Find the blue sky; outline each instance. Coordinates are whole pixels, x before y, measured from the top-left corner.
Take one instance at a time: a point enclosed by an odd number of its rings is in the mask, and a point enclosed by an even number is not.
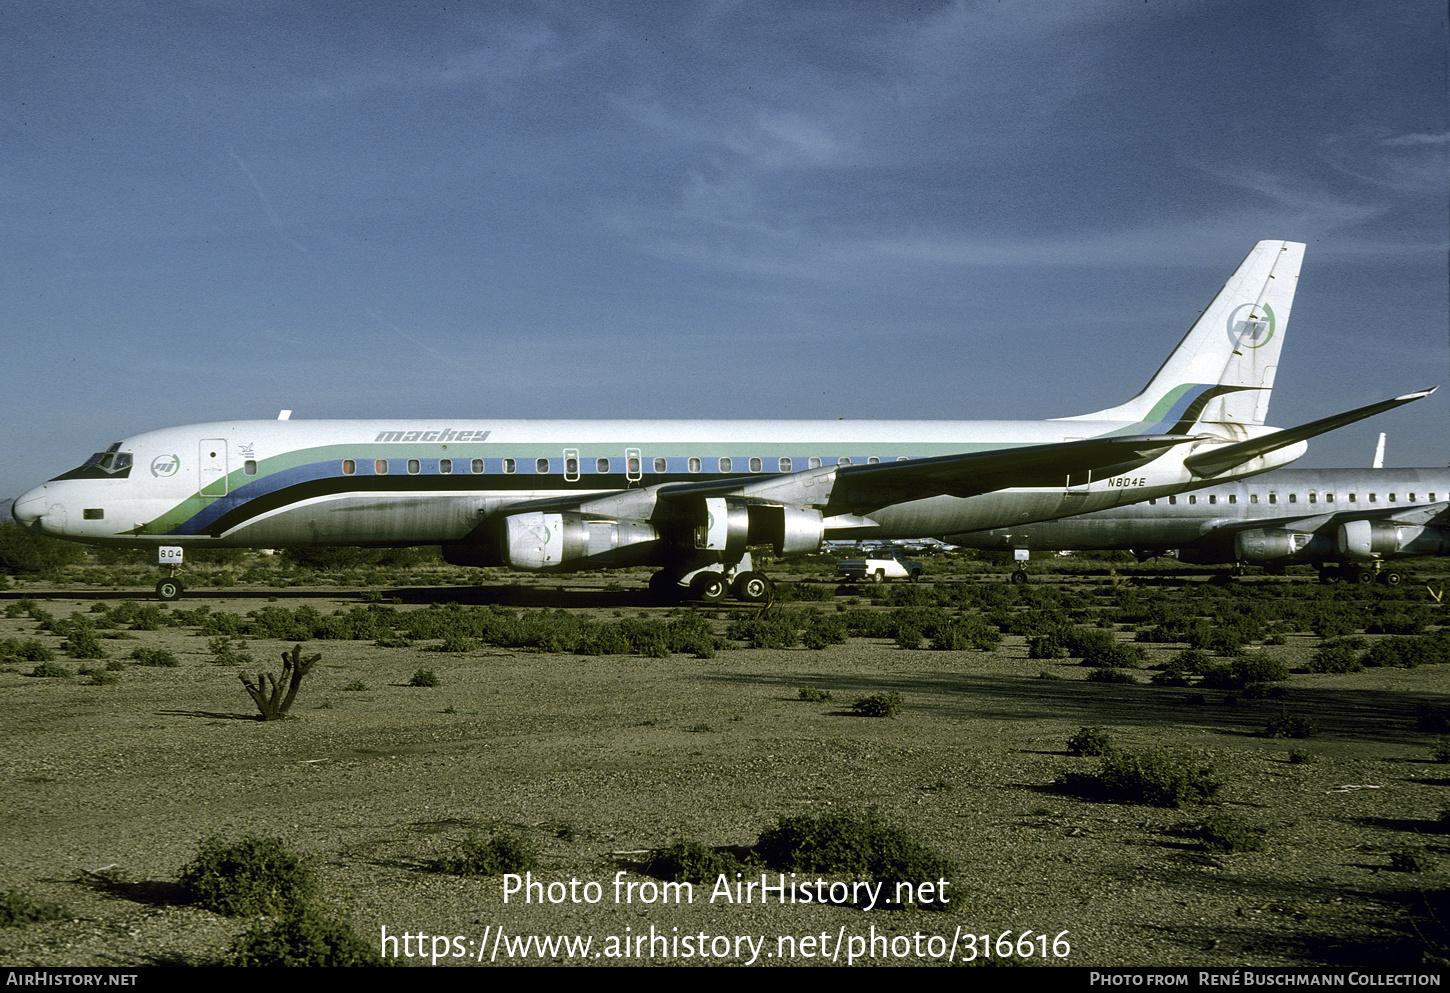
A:
[[[1041,418],[1099,410],[1136,394],[1255,241],[1281,237],[1308,245],[1269,420],[1282,427],[1429,385],[1446,384],[1436,397],[1313,442],[1302,466],[1364,466],[1384,429],[1390,465],[1445,465],[1450,417],[1450,166],[1446,12],[1442,0],[1361,4],[1221,0],[920,3],[475,3],[133,2],[11,4],[0,10],[0,292],[5,361],[0,497],[13,496],[132,432],[203,420],[293,417],[530,417]]]

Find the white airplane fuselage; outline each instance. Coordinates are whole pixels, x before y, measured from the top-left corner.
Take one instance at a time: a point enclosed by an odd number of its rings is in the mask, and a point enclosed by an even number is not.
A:
[[[1130,430],[1132,424],[1103,422],[503,421],[480,419],[443,421],[238,421],[193,425],[139,434],[113,445],[112,456],[130,456],[124,475],[97,466],[67,473],[22,495],[12,508],[16,519],[50,534],[107,545],[213,545],[238,546],[443,544],[465,540],[483,520],[515,505],[569,498],[587,506],[593,496],[626,505],[626,516],[649,519],[654,487],[670,483],[753,482],[819,468],[822,483],[843,460],[863,464],[1080,440]],[[824,539],[915,538],[1099,510],[1204,484],[1184,468],[1179,448],[1129,473],[1046,488],[1013,488],[966,498],[938,496],[898,503],[863,514],[826,517]],[[1307,447],[1299,443],[1253,460],[1237,471],[1259,473],[1296,459]],[[1274,433],[1272,428],[1248,427],[1242,438]]]

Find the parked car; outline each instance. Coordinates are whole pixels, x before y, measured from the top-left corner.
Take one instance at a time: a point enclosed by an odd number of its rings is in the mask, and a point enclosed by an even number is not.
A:
[[[857,582],[868,580],[879,583],[891,578],[906,578],[913,582],[919,581],[924,572],[924,563],[906,558],[902,553],[894,549],[879,549],[867,553],[867,557],[862,559],[843,560],[837,563],[836,574],[838,579]]]

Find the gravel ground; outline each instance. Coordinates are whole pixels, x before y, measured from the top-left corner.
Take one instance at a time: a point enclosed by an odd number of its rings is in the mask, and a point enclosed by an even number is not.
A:
[[[419,934],[446,936],[445,948],[487,961],[513,937],[561,935],[593,938],[588,952],[531,948],[518,963],[714,963],[755,961],[843,962],[854,949],[872,963],[930,964],[955,942],[959,959],[1006,933],[1037,965],[1414,965],[1445,952],[1444,931],[1427,905],[1443,903],[1444,874],[1392,871],[1392,856],[1414,847],[1443,862],[1447,839],[1435,829],[1450,778],[1429,756],[1436,736],[1415,729],[1417,704],[1450,705],[1442,667],[1292,677],[1285,700],[1234,703],[1225,693],[1155,687],[1090,684],[1078,663],[1029,661],[1021,638],[1007,638],[996,653],[913,651],[861,638],[826,650],[722,650],[714,659],[565,656],[489,649],[453,655],[351,642],[310,642],[304,651],[323,653],[286,722],[259,722],[233,668],[218,666],[193,629],[164,629],[104,643],[114,659],[144,645],[176,652],[181,668],[127,667],[113,686],[28,677],[28,664],[0,671],[0,885],[68,906],[66,919],[0,930],[0,965],[98,966],[215,963],[248,925],[185,905],[174,882],[206,834],[275,833],[315,860],[327,904],[369,941]],[[689,903],[616,898],[615,882],[657,883],[639,871],[644,851],[688,838],[712,845],[749,845],[781,816],[874,808],[957,863],[946,912],[719,898],[700,886]],[[1094,769],[1097,760],[1066,755],[1066,738],[1085,725],[1104,727],[1128,749],[1160,747],[1214,767],[1224,808],[1270,830],[1265,852],[1213,854],[1182,832],[1205,812],[1095,803],[1066,794],[1054,783],[1065,771]],[[537,881],[577,885],[578,902],[505,901],[502,882],[430,872],[428,861],[451,853],[470,829],[524,832],[545,850]],[[603,590],[584,581],[537,588],[530,601],[615,616],[653,613],[637,590]],[[200,592],[178,606],[246,613],[275,595],[328,612],[359,602],[353,593],[232,589]],[[30,588],[0,593],[0,605],[31,595],[60,618],[121,594]],[[1320,734],[1292,743],[1255,734],[1283,707],[1316,720]],[[851,717],[851,701],[887,689],[903,697],[896,720]],[[1299,667],[1318,640],[1297,635],[1263,651]],[[248,641],[253,671],[278,669],[282,642]],[[488,600],[486,591],[403,590],[405,601]],[[0,636],[58,641],[24,617],[0,619]],[[434,689],[405,685],[421,665],[439,676]],[[804,684],[832,692],[831,703],[796,699]],[[720,631],[729,615],[755,607],[718,607]],[[1152,648],[1150,665],[1182,649]],[[589,882],[599,884],[597,903],[583,902]]]

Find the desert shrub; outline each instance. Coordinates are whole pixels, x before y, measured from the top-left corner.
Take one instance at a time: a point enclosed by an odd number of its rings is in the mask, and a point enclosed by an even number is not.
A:
[[[165,649],[140,647],[133,650],[130,654],[130,658],[137,664],[145,666],[164,667],[176,667],[181,664],[173,653]]]
[[[70,910],[63,905],[37,899],[17,888],[12,888],[0,893],[0,927],[8,927],[51,920],[62,919],[71,916]]]
[[[1349,673],[1361,671],[1363,666],[1359,659],[1359,650],[1342,640],[1327,641],[1314,650],[1307,665],[1308,671],[1315,673]]]
[[[897,628],[895,642],[899,648],[910,650],[920,649],[923,638],[921,631],[914,626],[904,625]]]
[[[291,851],[283,839],[268,836],[248,835],[232,843],[217,834],[201,841],[196,858],[181,870],[180,883],[192,902],[204,908],[226,916],[283,915],[299,908],[313,897],[317,888],[311,871],[303,859]]]
[[[62,646],[63,650],[74,659],[105,659],[106,654],[100,643],[94,624],[88,619],[82,616],[72,616],[67,626],[66,639]]]
[[[783,819],[760,835],[754,850],[769,866],[780,871],[820,872],[851,877],[866,877],[889,884],[900,882],[920,883],[950,878],[955,866],[902,829],[886,824],[875,812],[859,815],[838,810],[815,816],[805,815]],[[923,905],[942,910],[950,899],[939,893],[939,901]]]
[[[439,871],[465,876],[498,876],[508,873],[522,873],[538,867],[540,852],[537,846],[521,835],[502,832],[497,832],[485,842],[476,832],[471,832],[455,854],[436,861],[433,866]]]
[[[208,645],[208,651],[212,654],[212,663],[227,666],[240,666],[253,664],[254,660],[251,654],[243,650],[246,642],[239,641],[234,645],[230,637],[224,636],[210,638]]]
[[[831,701],[833,698],[831,692],[821,690],[814,687],[804,686],[798,689],[798,698],[803,701],[818,703]]]
[[[1068,653],[1066,648],[1062,643],[1060,634],[1056,632],[1044,632],[1028,636],[1028,659],[1055,659],[1067,657]]]
[[[1211,769],[1197,767],[1182,760],[1175,760],[1157,751],[1138,754],[1113,749],[1103,756],[1101,767],[1097,773],[1069,773],[1059,778],[1058,784],[1075,794],[1089,799],[1167,807],[1176,807],[1207,802],[1215,796],[1222,784],[1211,777]]]
[[[1312,718],[1283,712],[1269,720],[1261,733],[1261,737],[1276,738],[1290,738],[1301,739],[1317,734],[1317,724]]]
[[[845,643],[850,635],[846,619],[839,614],[828,615],[818,613],[813,610],[804,615],[805,625],[801,633],[801,642],[807,649],[820,650],[832,645]]]
[[[311,905],[296,907],[280,919],[269,923],[259,923],[239,938],[230,951],[226,965],[245,967],[339,967],[382,966],[384,962],[371,943],[359,937],[349,926]]]
[[[54,652],[37,639],[28,639],[24,641],[14,638],[8,638],[0,643],[0,661],[21,661],[48,662],[54,660]]]
[[[1116,747],[1111,737],[1103,727],[1083,727],[1067,741],[1068,754],[1075,756],[1102,756]]]
[[[728,625],[726,634],[729,638],[748,642],[752,648],[784,649],[793,647],[799,642],[800,628],[793,613],[771,611],[762,616],[736,618]]]
[[[54,662],[46,661],[38,665],[28,674],[33,677],[46,678],[69,678],[74,675],[70,670]]]
[[[1290,675],[1287,666],[1279,659],[1259,654],[1236,658],[1229,665],[1234,678],[1244,684],[1286,681]]]
[[[441,684],[436,674],[432,670],[419,667],[415,672],[409,681],[407,685],[413,687],[435,687]]]
[[[714,883],[722,874],[732,880],[737,872],[748,871],[753,863],[749,858],[741,858],[734,849],[713,848],[694,841],[684,841],[665,848],[652,850],[645,860],[644,872],[654,877],[674,882],[688,882],[697,884]]]
[[[1096,668],[1086,676],[1088,681],[1112,684],[1131,684],[1136,683],[1136,679],[1130,674],[1114,668]]]
[[[931,633],[932,642],[931,647],[936,650],[962,651],[967,650],[992,651],[999,645],[1002,637],[1000,630],[977,615],[962,615],[936,627]]]
[[[1252,824],[1227,811],[1215,811],[1192,830],[1192,835],[1200,840],[1208,850],[1224,852],[1253,852],[1262,851],[1266,848],[1267,828]]]
[[[873,694],[859,699],[851,705],[852,712],[858,716],[889,718],[897,717],[901,708],[901,699],[899,694],[895,692]]]

